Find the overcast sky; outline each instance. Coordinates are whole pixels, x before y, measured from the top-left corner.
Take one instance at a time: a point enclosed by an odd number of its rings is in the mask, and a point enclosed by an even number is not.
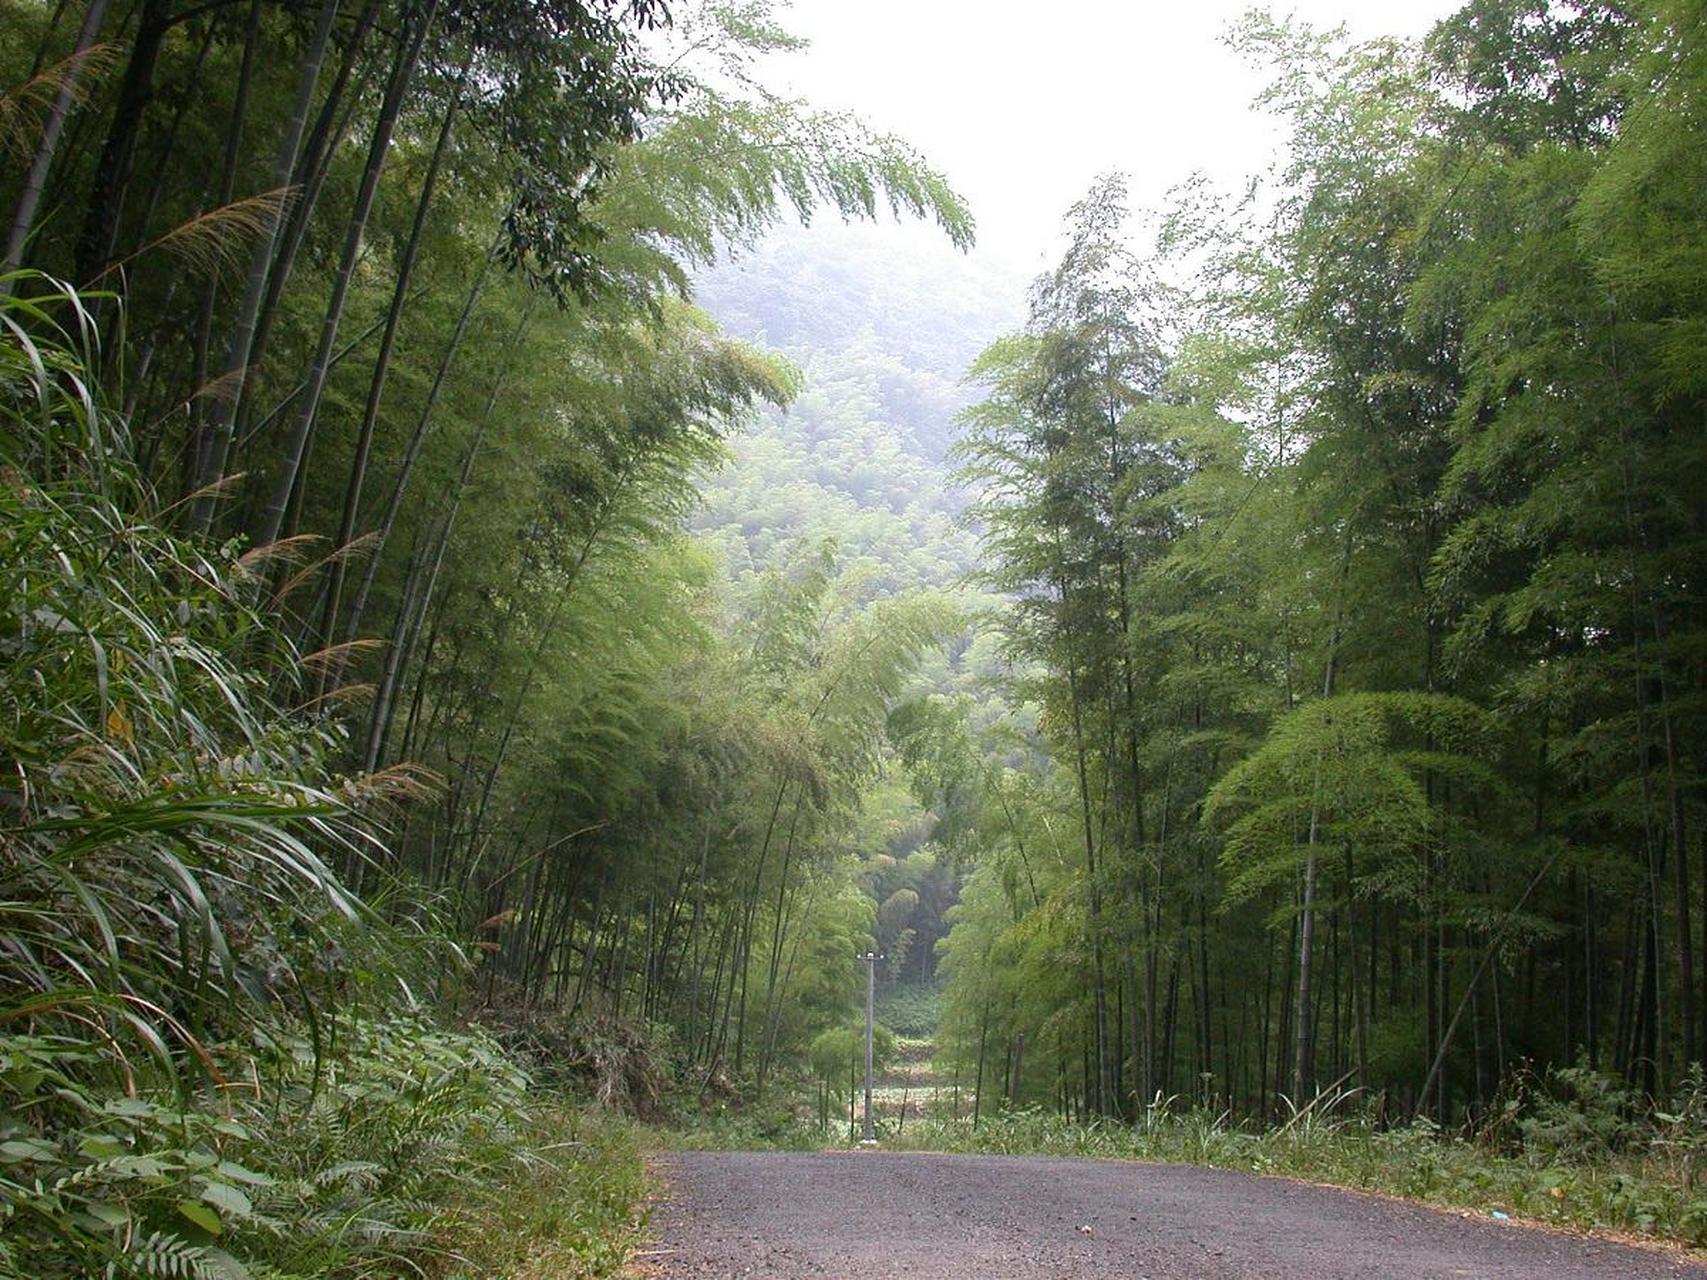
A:
[[[1221,40],[1222,32],[1251,5],[1248,0],[1057,0],[1053,3],[992,3],[987,0],[797,0],[778,9],[783,26],[813,42],[807,52],[776,58],[766,69],[766,81],[821,106],[855,110],[872,124],[910,139],[970,201],[979,224],[980,253],[1032,271],[1040,267],[1064,212],[1102,171],[1127,171],[1135,203],[1152,206],[1196,169],[1229,184],[1262,167],[1275,149],[1275,133],[1247,106],[1261,82]],[[1450,0],[1295,0],[1270,6],[1324,27],[1344,22],[1356,36],[1419,36],[1458,5]]]

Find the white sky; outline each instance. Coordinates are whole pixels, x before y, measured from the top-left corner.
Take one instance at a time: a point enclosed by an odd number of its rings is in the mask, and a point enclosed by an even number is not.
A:
[[[853,109],[874,126],[912,141],[970,202],[979,226],[979,256],[1034,271],[1041,266],[1063,214],[1099,173],[1118,168],[1129,174],[1134,205],[1159,206],[1167,190],[1199,170],[1227,185],[1264,166],[1276,147],[1274,131],[1248,107],[1261,82],[1219,38],[1251,0],[1057,0],[1053,3],[982,3],[977,0],[799,0],[778,9],[783,26],[813,42],[805,53],[777,57],[765,72],[766,81],[822,107]],[[1460,5],[1457,0],[1280,0],[1269,7],[1323,27],[1345,23],[1354,36],[1419,36]]]

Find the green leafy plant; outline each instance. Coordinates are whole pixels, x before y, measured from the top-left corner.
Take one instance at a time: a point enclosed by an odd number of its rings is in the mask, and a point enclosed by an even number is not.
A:
[[[446,1029],[413,1006],[407,974],[430,982],[449,954],[424,927],[385,926],[354,899],[328,859],[360,866],[374,831],[362,814],[415,785],[408,776],[342,779],[329,772],[338,732],[266,673],[293,670],[294,658],[256,596],[258,557],[176,536],[129,459],[127,433],[86,379],[93,332],[82,298],[40,277],[18,276],[0,302],[0,615],[0,926],[8,984],[0,1019],[0,1276],[98,1275],[221,1278],[391,1274],[440,1249],[451,1189],[516,1178],[511,1149],[528,1113],[525,1075],[487,1035]]]

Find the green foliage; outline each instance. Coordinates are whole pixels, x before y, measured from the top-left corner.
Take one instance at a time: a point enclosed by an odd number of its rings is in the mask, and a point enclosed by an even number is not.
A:
[[[1632,1090],[1622,1081],[1582,1066],[1555,1068],[1549,1075],[1548,1088],[1536,1104],[1534,1114],[1518,1121],[1526,1145],[1542,1153],[1565,1161],[1603,1160],[1630,1145],[1641,1129],[1635,1119],[1636,1099]]]
[[[742,287],[706,280],[752,341],[778,340],[793,364],[726,336],[688,301],[693,273],[789,216],[924,217],[964,248],[972,220],[941,174],[899,140],[763,89],[759,60],[795,45],[764,3],[683,8],[599,2],[566,15],[518,7],[186,8],[107,16],[95,51],[68,51],[65,12],[27,0],[0,60],[1,141],[27,262],[125,295],[78,294],[31,270],[0,279],[0,911],[9,1265],[16,1271],[367,1273],[425,1264],[451,1177],[489,1187],[515,1170],[490,1154],[529,1126],[517,1072],[483,1035],[442,1031],[421,1010],[452,1000],[505,1028],[505,1041],[608,1107],[718,1112],[724,1136],[793,1141],[805,1122],[775,1096],[811,1067],[823,1124],[850,1060],[860,949],[887,949],[890,1016],[941,1035],[940,1059],[978,1092],[981,1142],[1160,1151],[1289,1172],[1346,1166],[1383,1185],[1691,1234],[1703,1214],[1653,1169],[1689,1170],[1701,1150],[1700,840],[1707,717],[1701,438],[1703,58],[1695,5],[1470,3],[1418,47],[1251,15],[1233,42],[1269,70],[1287,160],[1243,202],[1192,191],[1143,245],[1120,177],[1102,177],[1070,212],[1063,256],[1034,286],[1024,326],[975,358],[962,446],[969,510],[939,470],[969,343],[941,318],[1007,311],[986,296],[905,309],[855,271],[778,248]],[[1509,1162],[1289,1102],[1331,1079],[1326,1098],[1368,1097],[1376,1115],[1478,1120]],[[632,1184],[619,1169],[567,1236],[601,1268]],[[1562,1152],[1628,1166],[1533,1186],[1524,1170]],[[1530,1084],[1490,1091],[1515,1059],[1536,1063]],[[1073,1131],[1028,1105],[1107,1118]]]
[[[175,1276],[377,1274],[433,1248],[447,1190],[490,1173],[524,1111],[524,1079],[493,1043],[476,1034],[444,1032],[423,1015],[384,1012],[435,966],[404,955],[404,935],[370,924],[319,850],[360,865],[370,834],[357,813],[388,793],[385,779],[326,780],[336,732],[277,702],[261,661],[281,641],[253,600],[256,562],[166,532],[130,456],[127,435],[86,381],[85,354],[69,344],[63,317],[87,319],[77,298],[34,276],[19,276],[1,309],[11,336],[4,388],[6,483],[0,489],[0,562],[6,566],[4,757],[9,778],[4,918],[10,985],[0,1046],[0,1193],[7,1220],[0,1271],[20,1277],[103,1273]]]
[[[812,1042],[807,1059],[813,1073],[827,1085],[838,1086],[858,1077],[863,1080],[864,1044],[864,1027],[843,1026],[825,1031]],[[873,1029],[873,1071],[883,1071],[896,1059],[896,1034],[887,1026],[878,1023]]]
[[[1227,823],[1221,859],[1230,872],[1227,900],[1237,902],[1289,878],[1305,857],[1302,840],[1313,827],[1322,846],[1352,849],[1355,858],[1373,863],[1417,855],[1439,834],[1440,821],[1431,804],[1424,779],[1448,779],[1467,789],[1497,795],[1500,779],[1476,758],[1488,756],[1495,736],[1492,718],[1463,699],[1421,694],[1345,694],[1315,701],[1276,722],[1266,741],[1220,776],[1204,801],[1205,821]]]
[[[198,1048],[197,1039],[235,1034],[262,1010],[338,980],[331,960],[356,906],[320,852],[335,851],[351,865],[365,856],[354,818],[358,806],[384,793],[384,782],[329,777],[335,734],[275,702],[263,659],[280,641],[251,603],[253,564],[226,548],[216,557],[160,527],[121,428],[91,391],[65,394],[87,370],[52,317],[81,314],[81,302],[43,280],[26,277],[0,307],[13,334],[3,390],[5,452],[12,468],[0,493],[0,556],[5,600],[0,754],[8,778],[4,922],[13,984],[6,1019],[21,1029],[53,1027],[59,1016],[110,1024],[119,1038],[106,1041],[119,1067],[128,1041],[167,1062]]]
[[[914,984],[896,986],[884,994],[877,1003],[877,1017],[886,1026],[892,1028],[899,1037],[930,1037],[936,1030],[941,1014],[941,993],[933,987]]]
[[[474,1034],[445,1032],[418,1017],[344,1019],[318,1029],[336,1034],[337,1049],[318,1048],[302,1028],[274,1025],[260,1049],[212,1047],[214,1082],[190,1094],[150,1085],[154,1072],[133,1079],[140,1092],[109,1091],[109,1069],[100,1046],[62,1036],[8,1035],[0,1052],[7,1137],[0,1147],[8,1221],[2,1266],[6,1275],[91,1274],[112,1266],[121,1274],[250,1275],[384,1274],[407,1258],[437,1249],[445,1198],[453,1187],[497,1176],[526,1113],[524,1079],[491,1041]]]
[[[441,1252],[452,1259],[445,1273],[456,1280],[489,1277],[506,1280],[547,1280],[567,1274],[594,1277],[621,1275],[641,1234],[646,1186],[638,1136],[633,1124],[604,1115],[546,1104],[530,1107],[520,1119],[513,1142],[494,1156],[487,1176],[450,1194]]]

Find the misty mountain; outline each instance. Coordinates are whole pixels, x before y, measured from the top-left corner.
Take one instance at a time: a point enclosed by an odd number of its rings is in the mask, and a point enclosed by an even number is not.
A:
[[[947,453],[954,438],[956,416],[973,397],[960,378],[970,362],[991,339],[1018,326],[1022,316],[1023,280],[975,254],[961,255],[921,228],[825,226],[781,229],[756,247],[702,275],[696,283],[697,300],[731,335],[789,356],[804,374],[802,394],[787,412],[768,411],[732,444],[735,462],[708,480],[695,528],[721,545],[736,576],[774,566],[778,555],[833,538],[844,563],[869,569],[873,593],[952,583],[975,564],[975,540],[954,522],[964,502],[952,483]]]

